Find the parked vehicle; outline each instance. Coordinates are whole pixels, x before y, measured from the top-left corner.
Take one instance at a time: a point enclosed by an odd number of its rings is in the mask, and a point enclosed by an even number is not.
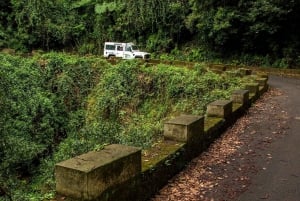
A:
[[[140,51],[137,46],[132,43],[127,43],[109,42],[105,42],[104,47],[104,57],[107,58],[116,57],[124,59],[136,59],[134,58],[149,59],[150,57],[150,53]]]

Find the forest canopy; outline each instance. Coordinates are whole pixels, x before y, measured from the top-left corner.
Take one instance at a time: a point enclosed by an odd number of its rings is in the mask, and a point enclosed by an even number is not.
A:
[[[40,0],[21,1],[17,0],[5,0],[0,2],[0,48],[10,48],[23,51],[29,51],[33,49],[56,50],[73,50],[83,53],[90,53],[101,54],[104,41],[132,41],[144,45],[147,50],[154,52],[169,52],[175,48],[182,47],[188,47],[197,48],[211,55],[217,55],[223,57],[227,57],[247,55],[255,55],[264,56],[271,60],[282,58],[290,65],[299,63],[300,39],[299,27],[300,13],[300,2],[294,0],[290,1],[276,0],[191,0],[141,0],[137,1],[129,0],[80,0],[76,1],[66,0],[56,0],[52,1]],[[198,54],[199,60],[203,59],[203,54]]]

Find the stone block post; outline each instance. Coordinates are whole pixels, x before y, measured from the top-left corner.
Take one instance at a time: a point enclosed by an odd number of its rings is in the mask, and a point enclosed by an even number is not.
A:
[[[255,96],[257,96],[259,91],[259,84],[257,83],[248,83],[248,85],[247,83],[245,87],[247,91],[248,89],[249,91],[249,93]]]
[[[201,139],[204,132],[204,117],[200,116],[190,115],[181,115],[177,117],[164,123],[164,135],[165,139],[173,140],[175,141],[182,142],[186,142],[187,144],[191,144],[195,143],[200,142]]]
[[[267,84],[268,78],[264,77],[258,77],[257,76],[256,81],[259,85],[259,93],[262,94],[268,90],[268,82]]]
[[[267,85],[267,81],[268,79],[267,78],[259,77],[257,79],[256,77],[256,82],[260,85],[258,86],[265,87]]]
[[[242,106],[244,106],[248,104],[249,102],[249,91],[247,90],[235,90],[234,92],[233,90],[232,97],[231,95],[233,103],[242,104]]]
[[[164,135],[165,139],[186,143],[187,152],[187,158],[192,158],[196,156],[203,150],[204,140],[204,117],[200,116],[190,115],[180,115],[174,119],[167,121],[164,125]]]
[[[268,74],[264,73],[258,73],[257,76],[261,78],[266,78],[268,82],[269,77]]]
[[[103,150],[90,152],[56,164],[55,168],[56,188],[57,193],[71,198],[75,200],[94,200],[101,196],[101,194],[114,185],[120,184],[135,176],[141,172],[141,150],[137,148],[121,145],[114,144],[105,147]]]
[[[226,100],[218,100],[211,103],[207,106],[207,115],[208,117],[212,117],[227,118],[231,115],[232,111],[232,101]]]

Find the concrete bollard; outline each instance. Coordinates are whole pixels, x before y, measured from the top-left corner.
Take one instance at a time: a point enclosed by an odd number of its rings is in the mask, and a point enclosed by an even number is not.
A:
[[[248,89],[250,94],[254,94],[256,96],[258,94],[259,90],[259,84],[257,83],[250,83],[246,84],[245,88],[247,91]]]
[[[231,115],[232,111],[232,101],[226,100],[218,100],[211,103],[207,106],[207,116],[210,117],[228,118]]]
[[[259,86],[265,87],[267,83],[267,80],[269,79],[265,78],[260,77],[256,78],[256,82],[260,85]]]
[[[261,78],[266,78],[268,82],[269,77],[268,74],[264,73],[257,73],[257,76]]]
[[[105,147],[102,151],[93,151],[56,164],[55,168],[56,188],[57,193],[77,200],[94,200],[101,196],[101,194],[114,185],[120,184],[135,176],[141,172],[141,150],[137,148],[121,145],[114,144]]]
[[[244,106],[248,104],[249,102],[249,90],[235,90],[234,92],[233,90],[232,97],[231,95],[233,103],[243,104],[242,105]]]
[[[185,142],[189,144],[194,142],[195,141],[200,141],[202,136],[204,132],[204,117],[200,116],[190,115],[181,115],[177,117],[164,123],[164,135],[165,139],[173,140],[176,141],[181,142]]]

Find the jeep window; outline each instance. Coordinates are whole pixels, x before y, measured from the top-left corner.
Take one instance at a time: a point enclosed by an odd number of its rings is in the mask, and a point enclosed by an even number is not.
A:
[[[106,45],[105,48],[107,50],[115,50],[115,45]]]
[[[131,52],[132,51],[131,46],[126,46],[126,49],[124,50],[129,51]]]

